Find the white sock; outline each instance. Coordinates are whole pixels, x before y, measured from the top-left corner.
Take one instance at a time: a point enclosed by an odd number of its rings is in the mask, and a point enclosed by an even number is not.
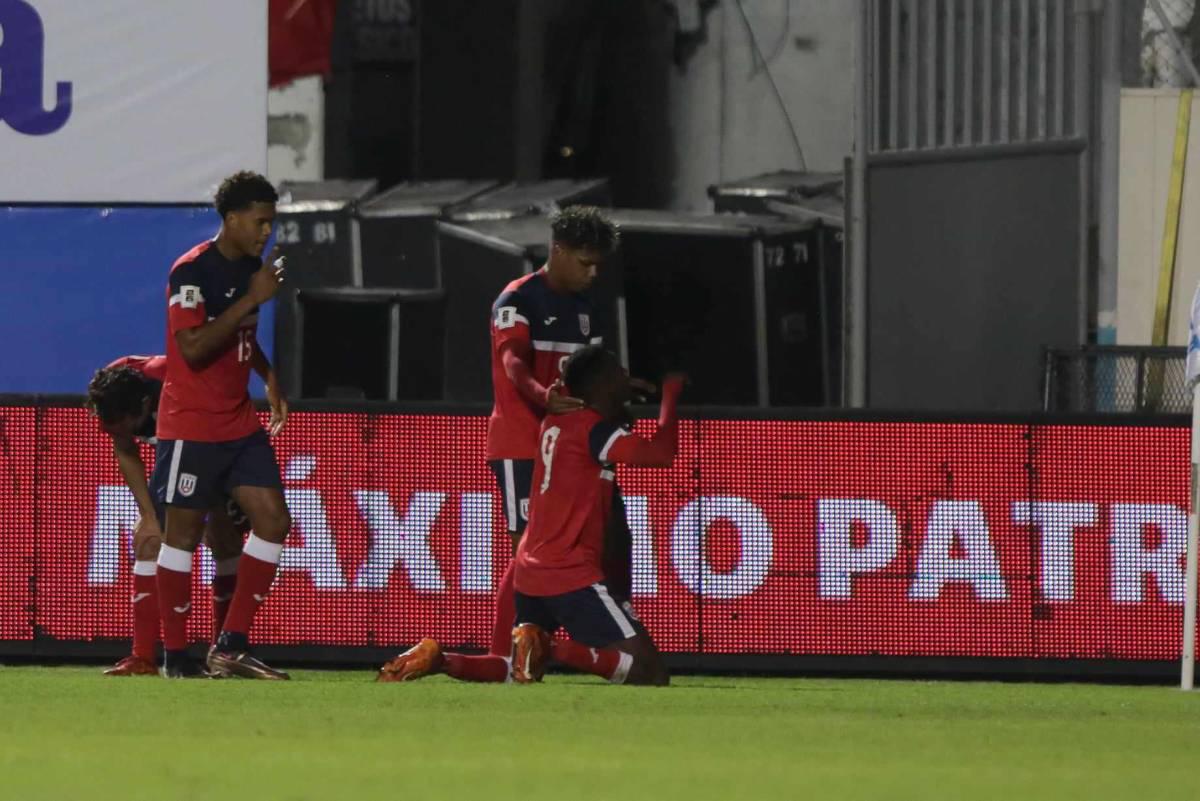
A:
[[[279,564],[284,545],[280,543],[271,543],[261,539],[252,533],[248,538],[243,549],[243,554],[271,564]]]

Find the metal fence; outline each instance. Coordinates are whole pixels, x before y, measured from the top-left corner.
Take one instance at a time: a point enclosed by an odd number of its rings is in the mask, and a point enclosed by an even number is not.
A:
[[[1077,412],[1187,414],[1192,408],[1186,382],[1186,347],[1088,346],[1074,349],[1047,349],[1045,353],[1043,384],[1043,410],[1054,412]]]
[[[1199,41],[1195,11],[1195,0],[1157,0],[1159,9],[1152,0],[1148,0],[1144,5],[1141,23],[1141,61],[1142,85],[1146,87],[1188,87],[1194,84],[1187,62],[1188,55],[1195,61]]]
[[[1054,140],[1087,135],[1087,94],[1092,81],[1091,46],[1087,17],[1092,6],[1084,0],[870,0],[867,12],[871,152],[961,147]]]

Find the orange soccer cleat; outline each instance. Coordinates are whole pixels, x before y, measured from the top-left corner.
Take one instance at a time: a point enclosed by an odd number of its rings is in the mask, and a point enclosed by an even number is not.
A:
[[[137,655],[131,655],[124,658],[111,667],[103,671],[104,675],[113,676],[123,676],[158,675],[158,669],[153,661]]]
[[[542,682],[549,656],[552,638],[542,628],[534,624],[526,623],[518,626],[513,631],[512,670],[512,680],[517,683]]]
[[[377,677],[377,681],[384,682],[411,681],[441,671],[444,660],[440,645],[433,639],[425,638],[412,648],[400,654],[383,665]]]

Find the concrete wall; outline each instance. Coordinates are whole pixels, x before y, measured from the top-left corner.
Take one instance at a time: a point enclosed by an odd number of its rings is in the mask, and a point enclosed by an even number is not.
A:
[[[705,18],[706,37],[686,62],[672,71],[669,108],[675,152],[675,176],[670,198],[671,207],[682,210],[711,210],[706,188],[713,183],[780,169],[796,169],[802,167],[785,118],[757,59],[748,30],[735,0],[722,0]],[[841,170],[844,157],[851,152],[853,101],[853,25],[857,4],[848,0],[742,0],[742,5],[797,130],[809,171]]]
[[[1117,344],[1150,345],[1157,289],[1178,106],[1179,90],[1170,89],[1124,89],[1121,102]],[[1167,344],[1186,346],[1190,303],[1200,279],[1200,102],[1200,97],[1193,100],[1192,116]]]

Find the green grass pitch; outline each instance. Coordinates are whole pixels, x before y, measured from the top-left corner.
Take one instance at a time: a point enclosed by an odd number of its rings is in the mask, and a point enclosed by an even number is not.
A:
[[[1200,697],[1169,688],[947,682],[681,677],[668,689],[610,687],[586,677],[552,676],[541,686],[466,685],[438,677],[407,685],[373,683],[369,672],[298,671],[290,684],[232,680],[169,682],[154,678],[106,679],[95,668],[0,667],[0,799],[98,799],[358,800],[506,799],[570,801],[664,799],[1055,799],[1156,801],[1200,798]]]

